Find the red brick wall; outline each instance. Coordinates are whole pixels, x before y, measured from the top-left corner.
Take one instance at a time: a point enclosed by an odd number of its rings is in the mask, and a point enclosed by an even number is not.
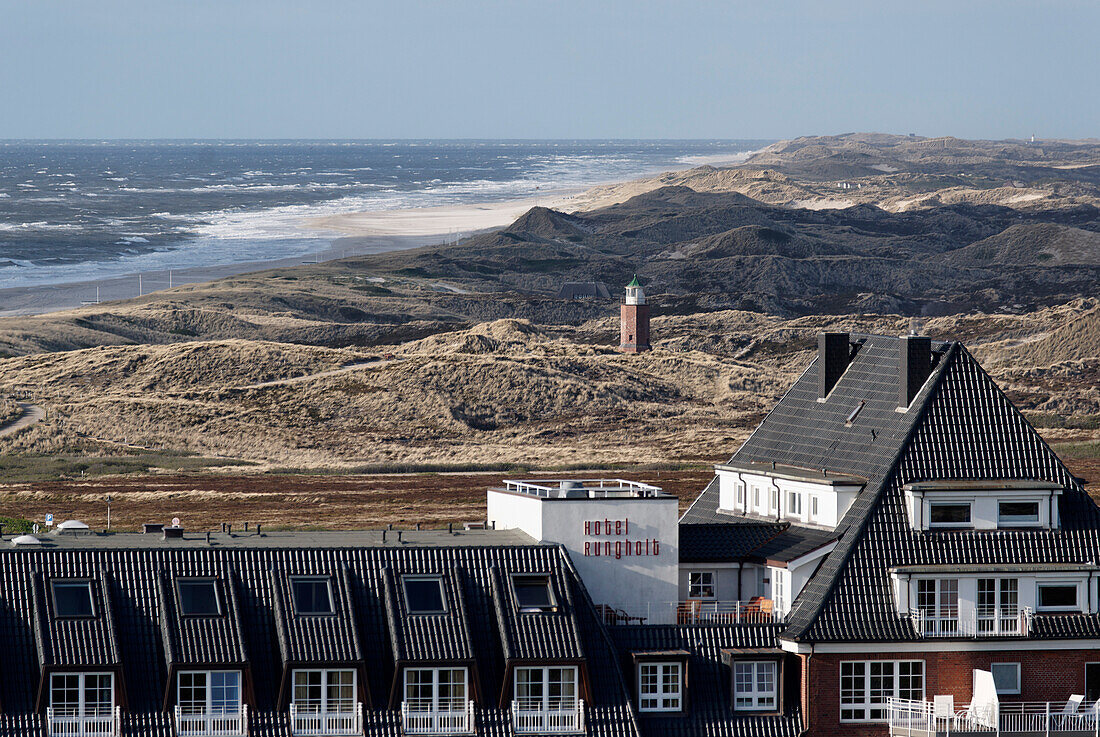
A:
[[[972,674],[975,669],[987,670],[993,662],[1020,662],[1022,694],[1018,696],[1000,696],[1002,702],[1021,701],[1065,701],[1071,694],[1085,694],[1085,663],[1100,662],[1100,649],[1084,650],[1011,650],[993,652],[979,652],[883,653],[850,655],[818,654],[803,658],[803,712],[810,737],[845,737],[861,735],[886,735],[886,729],[882,723],[860,724],[840,723],[840,662],[852,660],[925,660],[925,698],[930,701],[934,695],[953,694],[957,707],[969,703],[972,695]]]
[[[649,305],[633,305],[621,304],[621,350],[628,352],[638,352],[650,349]]]

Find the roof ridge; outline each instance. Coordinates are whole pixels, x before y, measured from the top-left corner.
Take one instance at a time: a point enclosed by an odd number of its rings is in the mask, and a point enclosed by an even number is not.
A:
[[[946,354],[931,376],[931,383],[920,391],[924,396],[902,442],[898,446],[886,472],[881,478],[860,517],[849,522],[839,534],[837,547],[827,555],[803,589],[804,593],[826,569],[832,561],[836,561],[828,580],[826,589],[811,612],[803,615],[799,608],[793,611],[787,627],[780,635],[780,639],[799,640],[816,622],[835,591],[837,583],[845,569],[858,541],[862,536],[887,484],[896,474],[901,460],[912,442],[917,430],[925,419],[933,398],[940,392],[949,368],[957,362],[958,351],[961,344],[957,341],[949,341]],[[860,501],[858,497],[853,507]]]

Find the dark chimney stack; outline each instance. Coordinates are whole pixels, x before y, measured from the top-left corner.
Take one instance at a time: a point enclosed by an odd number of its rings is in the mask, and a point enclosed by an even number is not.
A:
[[[923,336],[910,336],[901,336],[899,343],[899,408],[907,408],[920,390],[931,373],[932,363],[931,338]]]
[[[848,366],[851,355],[849,334],[845,332],[823,332],[818,334],[818,355],[819,387],[818,398],[822,400],[828,395]]]

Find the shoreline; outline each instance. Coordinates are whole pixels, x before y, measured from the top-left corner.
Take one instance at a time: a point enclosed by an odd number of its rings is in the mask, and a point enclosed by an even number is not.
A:
[[[107,302],[131,299],[176,287],[213,281],[231,276],[273,269],[448,243],[479,233],[506,227],[533,207],[540,206],[570,212],[607,206],[629,198],[638,192],[630,184],[641,183],[667,173],[681,172],[706,165],[729,165],[743,162],[755,152],[747,151],[733,154],[686,157],[683,169],[660,170],[632,178],[577,187],[549,190],[535,197],[419,208],[362,211],[306,218],[302,220],[303,231],[313,233],[318,239],[318,250],[299,256],[165,270],[145,270],[101,279],[28,286],[0,288],[0,317],[36,315],[69,310]]]

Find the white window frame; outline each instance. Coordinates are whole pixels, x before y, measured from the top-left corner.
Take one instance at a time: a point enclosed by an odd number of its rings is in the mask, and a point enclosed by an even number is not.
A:
[[[206,617],[210,618],[222,616],[223,612],[217,578],[207,577],[182,577],[176,579],[175,583],[176,587],[176,592],[180,616],[191,618],[197,618]],[[196,585],[209,585],[213,588],[215,607],[216,611],[212,613],[201,613],[197,614],[185,612],[182,603],[183,597],[181,592],[183,587]]]
[[[762,499],[762,491],[760,487],[753,485],[753,511],[759,513],[763,513],[764,511]]]
[[[714,570],[690,570],[688,573],[688,599],[705,599],[710,600],[716,598],[716,589],[715,582],[716,576]],[[699,586],[700,588],[709,587],[711,593],[708,595],[698,594],[694,594],[693,590],[695,586]],[[704,583],[701,581],[697,584],[692,581],[693,576],[705,577],[709,577],[709,583]]]
[[[115,686],[113,672],[53,672],[51,676],[49,692],[50,706],[58,716],[86,717],[103,716],[108,716],[114,712],[115,702]],[[87,701],[88,686],[87,679],[93,677],[106,677],[108,681],[108,689],[110,696],[110,702],[105,711],[89,708]],[[54,685],[59,679],[77,677],[77,700],[75,708],[67,702],[54,702]]]
[[[1076,612],[1081,610],[1080,604],[1081,600],[1080,581],[1058,581],[1038,580],[1036,587],[1036,611],[1043,612]],[[1072,606],[1068,605],[1052,606],[1044,606],[1042,603],[1042,592],[1044,588],[1051,588],[1053,587],[1072,587],[1075,592],[1075,602]]]
[[[679,661],[644,661],[637,663],[638,709],[643,712],[677,712],[683,709],[683,663]],[[652,675],[646,672],[651,671]]]
[[[98,611],[91,579],[56,579],[50,581],[50,590],[53,606],[54,615],[56,619],[95,619],[98,615]],[[56,592],[57,587],[66,588],[82,588],[87,591],[90,607],[90,614],[61,614],[58,606]]]
[[[414,713],[434,713],[464,710],[469,697],[469,676],[467,667],[406,667],[403,674],[403,699]],[[415,701],[409,699],[409,677],[412,672],[423,673],[431,672],[431,693],[429,709],[421,708],[425,705],[418,702],[425,698],[417,696]],[[440,695],[441,677],[443,673],[461,673],[461,684],[462,696],[443,699]]]
[[[843,661],[839,664],[840,682],[839,694],[841,723],[851,723],[884,722],[887,718],[887,699],[891,697],[923,701],[927,685],[925,664],[925,660],[858,660],[856,661]],[[900,683],[902,676],[900,668],[904,665],[911,671],[903,677],[913,678],[912,667],[919,664],[920,676],[920,691],[917,695],[912,688],[902,689]],[[879,688],[875,688],[872,682],[875,678],[885,678],[881,671],[886,665],[890,665],[892,673],[892,687],[889,693],[879,683]],[[862,712],[862,716],[845,716],[844,711]],[[881,700],[872,699],[872,691],[881,695]],[[852,667],[853,672],[848,675],[844,674],[846,666]],[[862,679],[862,686],[857,690],[855,680]],[[856,667],[862,668],[862,675],[855,674]],[[872,716],[873,711],[880,711],[882,716]],[[879,674],[872,673],[876,668],[880,670]]]
[[[753,661],[747,660],[735,660],[732,665],[732,677],[733,703],[735,711],[775,712],[779,710],[779,692],[778,685],[779,671],[778,662],[774,660]],[[760,675],[770,670],[770,690],[760,689]],[[748,671],[749,689],[743,690],[739,688],[740,672]],[[744,704],[738,701],[748,701]]]
[[[356,669],[338,668],[332,669],[307,668],[293,670],[291,681],[291,702],[297,705],[299,713],[353,713],[358,702],[357,673]],[[315,673],[321,673],[320,692],[320,699],[315,712],[303,707],[312,706],[312,699],[300,701],[297,698],[297,675]],[[334,708],[333,704],[339,707],[343,707],[342,699],[329,700],[329,679],[331,675],[336,673],[351,673],[351,701],[348,709]],[[345,684],[333,684],[339,686]]]
[[[786,593],[786,583],[789,578],[787,569],[773,567],[771,571],[771,589],[774,612],[778,615],[783,615],[786,611],[787,598]]]
[[[405,597],[406,607],[409,614],[415,616],[427,616],[447,613],[447,597],[442,576],[438,575],[409,575],[401,577],[402,593]],[[434,610],[414,610],[410,603],[407,586],[409,582],[415,583],[430,582],[436,583],[439,588],[441,604],[442,609]]]
[[[242,671],[230,670],[216,670],[212,671],[188,670],[178,672],[177,683],[177,704],[182,707],[183,703],[182,694],[184,676],[205,675],[205,703],[202,711],[184,711],[185,714],[220,715],[235,715],[241,713],[242,699]],[[232,710],[226,710],[214,711],[213,698],[214,686],[212,682],[215,675],[232,675],[236,677],[235,687],[237,696],[235,706]]]
[[[974,503],[970,500],[943,500],[941,501],[929,502],[928,513],[928,525],[929,529],[972,529],[974,526]],[[965,506],[968,510],[968,521],[964,523],[956,522],[932,522],[933,509],[939,506]]]
[[[787,516],[801,517],[803,505],[802,504],[802,493],[795,491],[787,491],[788,503]]]
[[[532,702],[537,697],[521,697],[519,693],[521,680],[520,674],[541,672],[541,686],[542,694],[540,698],[541,705],[535,708],[542,711],[556,710],[576,705],[579,699],[579,691],[578,670],[576,666],[560,665],[549,665],[545,666],[524,666],[515,668],[513,680],[513,690],[514,698],[520,705],[520,710],[530,710],[530,704],[524,706],[524,702]],[[551,683],[565,684],[571,682],[567,680],[550,682],[550,670],[560,670],[564,673],[571,673],[572,693],[574,694],[567,705],[565,697],[550,697]],[[559,703],[551,703],[554,699]]]
[[[742,510],[744,510],[747,502],[747,498],[746,487],[744,483],[738,482],[736,485],[736,492],[737,506]]]
[[[810,521],[815,521],[819,516],[819,503],[820,497],[817,495],[810,495],[810,510],[809,517]]]
[[[1011,528],[1028,527],[1042,527],[1042,501],[1037,499],[1018,499],[1008,498],[1008,499],[997,499],[997,524],[998,528],[1005,527]],[[1018,516],[1010,516],[1007,518],[1001,514],[1001,505],[1006,503],[1011,504],[1034,504],[1036,507],[1036,513],[1033,518],[1029,516],[1025,518]]]
[[[290,577],[290,595],[295,615],[301,617],[330,617],[336,615],[336,606],[331,577],[325,576],[302,575]],[[294,587],[296,583],[306,583],[304,582],[323,583],[327,591],[329,611],[302,611],[299,607],[298,597]]]
[[[990,664],[990,671],[994,678],[994,683],[996,684],[996,675],[995,670],[999,668],[1012,668],[1014,671],[1015,685],[1014,689],[1003,689],[999,686],[995,687],[998,695],[1020,695],[1022,690],[1021,665],[1019,662],[995,662]]]

